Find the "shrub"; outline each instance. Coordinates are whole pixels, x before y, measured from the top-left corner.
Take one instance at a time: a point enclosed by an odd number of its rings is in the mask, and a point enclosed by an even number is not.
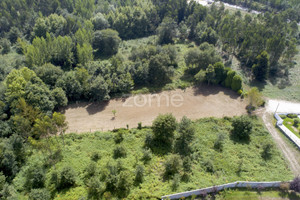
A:
[[[278,115],[283,119],[284,119],[288,116],[281,114],[283,115]]]
[[[88,195],[90,200],[92,196],[93,197],[96,199],[100,199],[100,197],[103,193],[105,190],[105,185],[101,182],[99,177],[95,176],[93,177],[89,180],[87,186],[88,184]]]
[[[116,144],[117,144],[121,143],[124,139],[124,132],[121,130],[120,129],[114,137],[114,140]]]
[[[250,117],[246,116],[240,116],[242,117],[238,117],[234,118],[232,125],[233,127],[232,133],[235,138],[242,140],[249,140],[253,125],[251,120]]]
[[[54,188],[59,188],[59,175],[57,171],[52,171],[50,175],[50,184],[52,184],[56,187]]]
[[[76,181],[76,174],[72,167],[67,166],[65,167],[64,167],[60,173],[60,175],[59,188],[57,189],[62,189],[69,188],[75,185]]]
[[[42,188],[44,187],[45,177],[45,173],[42,167],[31,166],[27,171],[26,174],[26,179],[25,186],[27,189],[36,188]]]
[[[299,118],[295,118],[294,120],[294,124],[293,124],[296,128],[300,122],[300,119]]]
[[[126,157],[127,154],[125,148],[122,146],[117,146],[113,151],[113,156],[115,159],[123,157]]]
[[[1,192],[3,188],[6,181],[6,178],[3,174],[3,172],[0,172],[0,190]]]
[[[150,133],[148,133],[145,138],[145,142],[144,146],[147,147],[151,148],[153,141],[153,135]]]
[[[154,135],[154,139],[164,145],[170,145],[172,142],[174,138],[174,132],[176,129],[176,118],[171,114],[166,114],[164,115],[160,115],[155,119],[153,123],[152,128]]]
[[[242,89],[241,89],[236,92],[240,95],[241,95],[241,96],[243,99],[245,95]]]
[[[182,166],[182,161],[179,155],[173,155],[175,154],[168,156],[164,164],[165,168],[165,175],[167,178],[177,173],[178,173]]]
[[[117,186],[117,195],[120,197],[125,197],[128,193],[131,185],[129,177],[131,177],[131,176],[128,171],[124,171],[120,172],[120,173],[118,177]]]
[[[172,190],[174,191],[179,187],[180,181],[180,173],[179,175],[178,173],[174,175],[172,183]]]
[[[84,174],[85,172],[84,176],[86,180],[87,179],[95,175],[96,173],[97,166],[96,165],[94,162],[91,162],[84,170]]]
[[[290,183],[286,182],[282,182],[281,184],[280,182],[280,189],[283,191],[288,191],[290,187]]]
[[[204,162],[203,165],[206,171],[212,173],[214,173],[215,172],[214,165],[211,160],[208,160]]]
[[[229,88],[231,87],[232,82],[233,78],[236,74],[236,72],[231,70],[227,72],[227,76],[225,80],[225,86]]]
[[[101,159],[101,156],[99,152],[93,152],[91,156],[91,160],[95,161],[96,162]]]
[[[9,185],[7,182],[5,185],[4,183],[3,189],[0,194],[1,195],[1,199],[7,199],[11,200],[12,199],[17,199],[12,197],[15,197],[16,193],[16,191],[14,187],[12,186],[14,185]]]
[[[296,115],[298,114],[287,114],[287,117],[291,118],[291,119],[299,117]]]
[[[262,154],[263,159],[267,160],[271,158],[272,154],[273,145],[269,143],[267,145],[266,143],[263,147],[263,151]]]
[[[232,80],[231,87],[232,90],[237,91],[238,91],[242,89],[242,79],[239,75],[235,75]]]
[[[224,144],[225,136],[224,134],[220,133],[217,138],[214,144],[214,148],[217,150],[222,151],[223,149]]]
[[[138,184],[143,182],[144,176],[144,167],[142,165],[138,165],[135,172],[135,183],[136,183]]]
[[[184,116],[181,120],[179,124],[178,133],[180,134],[178,138],[177,139],[175,146],[176,147],[176,151],[181,155],[186,155],[190,153],[191,152],[190,143],[193,141],[195,133],[195,128],[191,120]]]
[[[2,54],[6,54],[10,52],[11,44],[9,40],[5,38],[4,38],[0,41],[0,45],[2,49]]]
[[[138,125],[137,129],[138,128],[140,131],[142,128],[142,122],[139,122]]]
[[[152,154],[151,149],[144,149],[143,152],[142,161],[143,159],[144,163],[146,163],[152,159]]]
[[[299,176],[295,178],[290,184],[290,190],[294,190],[296,192],[300,192],[300,177]]]
[[[258,88],[254,87],[250,89],[247,93],[247,95],[249,103],[250,106],[257,107],[264,106],[265,102],[262,95],[259,91]]]
[[[191,170],[192,162],[190,158],[191,157],[185,157],[183,160],[183,170],[186,172],[190,172]]]
[[[29,200],[50,200],[51,198],[50,192],[46,189],[45,188],[41,189],[32,189],[29,195]]]
[[[218,84],[222,83],[226,78],[226,73],[224,64],[222,62],[218,62],[214,64],[215,76],[215,83]]]

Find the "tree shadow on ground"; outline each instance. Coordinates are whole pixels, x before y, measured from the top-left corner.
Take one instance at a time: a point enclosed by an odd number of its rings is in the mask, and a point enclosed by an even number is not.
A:
[[[104,110],[107,106],[109,102],[110,101],[104,101],[100,102],[96,102],[88,104],[88,107],[87,105],[86,109],[89,115],[93,115]]]
[[[228,88],[221,86],[217,85],[213,85],[201,84],[203,85],[196,86],[192,89],[194,89],[194,95],[202,95],[204,96],[215,95],[221,92],[228,96],[232,99],[238,99],[240,96],[234,91]]]
[[[250,87],[257,87],[259,91],[262,91],[265,87],[267,83],[268,82],[263,82],[253,79],[255,80],[251,80],[249,83]]]
[[[250,136],[243,138],[244,139],[239,138],[233,134],[231,132],[230,134],[230,138],[234,143],[234,144],[238,143],[239,144],[247,144],[248,145],[251,141],[251,140]]]
[[[162,143],[162,142],[157,140],[152,137],[153,138],[149,138],[147,142],[146,140],[145,143],[144,147],[146,148],[150,148],[153,154],[157,155],[158,156],[162,156],[167,154],[171,152],[172,152],[173,148],[173,143]]]
[[[90,104],[90,102],[86,101],[69,101],[67,106],[62,107],[58,109],[60,113],[61,112],[63,114],[65,114],[65,111],[69,109],[74,109],[82,107],[84,107]]]

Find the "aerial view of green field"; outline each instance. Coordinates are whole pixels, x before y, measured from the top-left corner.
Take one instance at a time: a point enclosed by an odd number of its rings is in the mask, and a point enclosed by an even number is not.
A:
[[[294,0],[133,0],[0,0],[0,200],[101,200],[216,199],[232,200],[239,199],[256,199],[271,200],[300,199],[300,146],[290,138],[300,138],[300,1]],[[279,118],[283,124],[285,131],[278,125]],[[291,132],[292,136],[288,136],[286,132]]]

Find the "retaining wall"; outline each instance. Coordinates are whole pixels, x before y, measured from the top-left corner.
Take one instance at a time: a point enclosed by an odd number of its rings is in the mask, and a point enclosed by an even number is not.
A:
[[[240,181],[236,182],[220,185],[206,188],[195,190],[179,193],[168,195],[162,197],[162,200],[167,199],[179,199],[183,197],[189,197],[194,195],[199,196],[203,194],[206,194],[215,192],[223,190],[229,188],[279,188],[282,182],[278,181],[274,182],[251,182],[243,181]]]

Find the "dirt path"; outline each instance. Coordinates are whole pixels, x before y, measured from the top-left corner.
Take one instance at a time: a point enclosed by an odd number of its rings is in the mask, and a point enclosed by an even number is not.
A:
[[[198,119],[204,117],[219,117],[241,115],[246,113],[245,107],[247,102],[242,101],[235,92],[225,88],[214,86],[203,86],[198,88],[188,88],[184,91],[179,89],[171,91],[165,91],[161,93],[133,96],[126,99],[113,99],[106,103],[81,103],[68,106],[65,113],[69,126],[68,132],[87,132],[99,130],[111,130],[115,128],[126,128],[127,123],[130,128],[137,127],[137,125],[140,121],[144,125],[151,125],[153,120],[161,113],[172,113],[178,120],[185,115],[192,119]],[[116,118],[113,117],[112,110],[116,110]]]
[[[272,121],[273,117],[272,114],[276,109],[278,103],[274,103],[272,100],[271,104],[273,105],[268,104],[266,109],[262,109],[255,113],[262,117],[263,121],[264,122],[266,127],[274,139],[278,147],[282,152],[284,156],[287,160],[291,169],[296,176],[300,175],[300,152],[287,143],[282,137],[278,131],[274,126],[273,122]],[[284,112],[284,107],[282,107],[280,111]],[[289,108],[290,103],[286,102],[288,106],[287,108]],[[274,104],[275,106],[276,104],[275,109],[274,108]]]

